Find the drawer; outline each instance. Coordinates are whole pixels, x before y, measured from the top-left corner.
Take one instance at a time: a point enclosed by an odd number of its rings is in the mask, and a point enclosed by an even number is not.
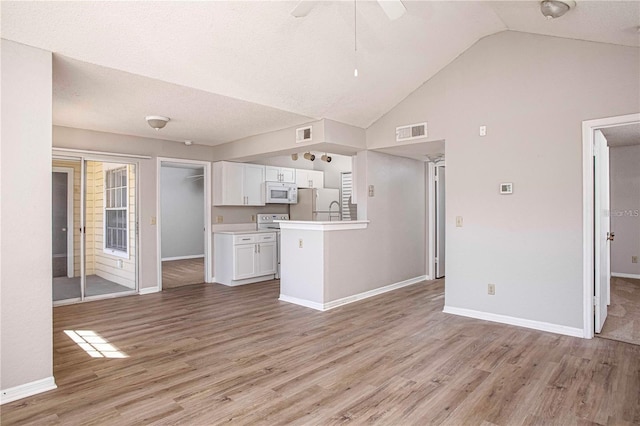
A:
[[[276,241],[276,234],[274,233],[264,233],[262,234],[257,234],[256,237],[257,237],[256,242],[267,242]]]
[[[235,235],[233,241],[234,246],[235,245],[244,244],[256,243],[256,235],[254,234],[245,234],[243,235]]]

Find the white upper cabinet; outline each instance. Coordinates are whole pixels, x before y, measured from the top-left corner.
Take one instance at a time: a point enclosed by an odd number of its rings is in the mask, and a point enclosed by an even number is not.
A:
[[[213,174],[214,178],[213,187],[213,194],[214,198],[213,203],[216,206],[238,206],[242,205],[255,206],[261,206],[265,205],[264,193],[265,173],[265,167],[261,165],[238,163],[222,161],[213,164]]]
[[[296,183],[296,170],[292,168],[279,167],[273,166],[265,166],[266,177],[266,181],[273,182],[281,182]]]
[[[299,188],[324,188],[324,172],[320,171],[299,169],[296,169],[296,183]]]

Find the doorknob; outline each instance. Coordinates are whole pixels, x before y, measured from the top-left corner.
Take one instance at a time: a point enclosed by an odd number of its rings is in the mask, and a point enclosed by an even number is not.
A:
[[[612,232],[607,232],[607,240],[610,241],[614,241],[615,234]]]
[[[62,232],[66,232],[67,230],[67,228],[62,228]]]

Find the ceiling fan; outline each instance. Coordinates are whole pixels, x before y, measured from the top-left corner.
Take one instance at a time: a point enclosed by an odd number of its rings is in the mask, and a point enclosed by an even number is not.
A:
[[[407,11],[401,0],[377,0],[378,3],[390,20],[394,20],[400,18]],[[291,15],[297,18],[304,17],[321,1],[317,0],[300,0],[296,6],[291,12]]]

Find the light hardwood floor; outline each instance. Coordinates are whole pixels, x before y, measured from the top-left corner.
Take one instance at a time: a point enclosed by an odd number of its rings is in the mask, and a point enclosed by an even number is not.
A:
[[[131,424],[202,425],[228,424],[296,425],[355,424],[418,425],[443,423],[452,425],[589,424],[640,424],[640,347],[603,339],[586,340],[443,314],[443,282],[424,282],[323,313],[278,301],[278,281],[235,287],[214,284],[185,287],[158,293],[54,308],[54,372],[59,389],[2,406],[1,424],[127,425]],[[129,357],[121,359],[91,358],[66,335],[63,330],[91,330],[101,335]]]

